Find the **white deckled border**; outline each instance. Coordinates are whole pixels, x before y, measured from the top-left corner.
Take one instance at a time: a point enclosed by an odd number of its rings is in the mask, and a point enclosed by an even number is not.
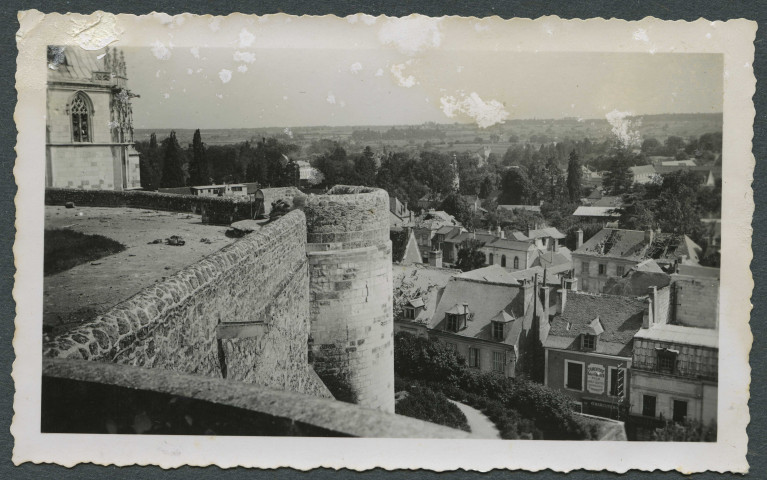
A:
[[[287,466],[302,470],[320,467],[363,469],[423,468],[441,471],[461,468],[482,471],[498,468],[567,471],[580,468],[624,472],[630,469],[735,472],[747,472],[746,457],[750,368],[747,362],[752,340],[749,324],[753,283],[750,273],[753,196],[751,188],[754,160],[751,150],[755,81],[752,65],[756,24],[747,20],[678,22],[647,18],[634,22],[618,20],[564,20],[554,17],[519,19],[444,17],[440,19],[412,16],[404,20],[358,15],[347,17],[298,17],[281,14],[259,17],[234,14],[227,17],[152,14],[148,16],[114,15],[98,12],[90,16],[43,14],[35,10],[19,13],[16,125],[18,129],[17,160],[14,172],[18,187],[14,253],[17,270],[13,295],[17,303],[14,378],[16,391],[11,431],[15,439],[13,462],[50,462],[70,466],[84,462],[121,465],[156,464],[168,469],[180,465],[272,468]],[[191,49],[199,45],[228,47],[353,48],[391,48],[410,56],[426,57],[434,50],[646,52],[717,53],[724,54],[723,211],[720,319],[719,441],[713,444],[464,440],[405,440],[85,435],[40,435],[40,405],[42,297],[42,251],[46,92],[46,44],[67,44],[99,49],[106,44],[154,47],[160,55],[171,55],[175,48]]]

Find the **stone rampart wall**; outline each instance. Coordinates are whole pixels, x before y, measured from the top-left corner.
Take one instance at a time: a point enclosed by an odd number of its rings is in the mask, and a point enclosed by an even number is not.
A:
[[[289,390],[321,396],[330,396],[326,388],[317,378],[308,363],[309,313],[309,284],[306,255],[306,226],[303,212],[295,211],[135,295],[99,317],[44,344],[44,357],[74,358],[177,371],[252,383],[270,388]],[[75,201],[91,191],[66,197],[67,201]],[[62,202],[58,192],[49,190],[53,201]],[[104,195],[96,199],[124,198],[120,196]],[[130,199],[137,192],[125,192]],[[182,205],[183,200],[168,205]]]
[[[46,188],[45,193],[45,205],[63,205],[70,201],[77,205],[103,207],[119,207],[142,208],[154,210],[195,213],[202,214],[202,221],[206,223],[219,224],[227,224],[244,219],[253,218],[254,212],[254,203],[250,198],[236,197],[217,197],[186,195],[141,191],[88,190],[60,188]]]

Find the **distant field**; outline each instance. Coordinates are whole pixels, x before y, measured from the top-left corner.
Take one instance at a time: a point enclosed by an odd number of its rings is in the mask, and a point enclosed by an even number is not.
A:
[[[438,150],[477,150],[486,144],[498,155],[502,155],[508,147],[510,137],[515,136],[522,142],[529,142],[533,136],[543,137],[547,143],[567,139],[578,140],[589,137],[592,141],[602,141],[612,136],[610,124],[604,119],[568,119],[514,120],[482,130],[474,124],[429,124],[424,128],[437,129],[445,133],[443,138],[429,138],[386,140],[365,140],[356,143],[360,145],[402,147],[421,144],[428,140]],[[218,129],[201,129],[202,140],[209,145],[233,144],[269,136],[281,136],[289,142],[292,134],[292,141],[303,146],[319,139],[350,141],[354,130],[370,130],[374,132],[384,132],[392,128],[402,129],[409,128],[418,129],[419,126],[397,126],[289,127]],[[722,131],[722,113],[707,114],[683,114],[651,115],[634,118],[636,128],[642,137],[654,137],[661,141],[669,136],[698,137],[705,133]],[[156,133],[159,140],[167,136],[171,129],[135,129],[136,141],[148,141],[152,132]],[[194,129],[176,129],[177,138],[182,147],[192,142]],[[450,142],[461,142],[451,147],[446,144]]]

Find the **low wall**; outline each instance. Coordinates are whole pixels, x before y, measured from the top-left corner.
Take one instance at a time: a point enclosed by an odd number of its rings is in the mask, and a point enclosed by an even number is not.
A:
[[[79,190],[81,189],[45,188],[45,205],[63,205],[70,201],[77,205],[100,207],[125,207],[178,212],[184,212],[202,214],[203,223],[220,224],[226,224],[245,219],[253,218],[254,213],[254,201],[248,197],[216,197],[175,194],[143,191]]]
[[[44,356],[81,359],[171,370],[252,383],[267,387],[329,397],[329,393],[308,365],[309,311],[309,284],[306,253],[306,224],[303,212],[295,211],[135,295],[104,314],[65,333],[44,344]],[[123,198],[119,196],[96,196],[97,200]],[[129,194],[124,198],[144,198],[131,195],[140,192],[119,192]],[[56,191],[50,191],[52,199],[61,200]],[[77,201],[78,195],[66,197],[71,201]]]

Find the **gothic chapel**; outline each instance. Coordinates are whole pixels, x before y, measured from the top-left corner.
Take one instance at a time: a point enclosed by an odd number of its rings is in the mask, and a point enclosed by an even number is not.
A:
[[[117,190],[136,189],[141,187],[139,171],[139,153],[134,149],[131,98],[138,96],[128,91],[124,53],[114,48],[96,51],[87,51],[76,46],[48,46],[46,142],[46,187]]]

